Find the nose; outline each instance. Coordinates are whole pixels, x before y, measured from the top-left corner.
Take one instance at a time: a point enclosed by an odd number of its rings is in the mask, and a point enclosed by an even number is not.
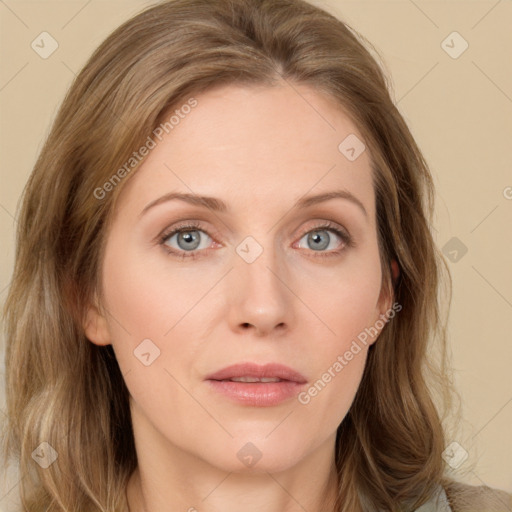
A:
[[[229,310],[228,319],[231,328],[234,332],[243,333],[251,330],[255,336],[281,335],[288,330],[293,327],[295,315],[293,285],[290,281],[290,276],[286,269],[283,258],[270,248],[265,248],[256,260],[250,263],[246,261],[235,252],[234,257],[234,267],[228,277],[227,289]]]

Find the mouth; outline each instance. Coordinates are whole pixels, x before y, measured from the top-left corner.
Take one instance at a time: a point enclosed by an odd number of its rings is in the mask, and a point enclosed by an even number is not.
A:
[[[269,363],[261,365],[249,362],[231,365],[207,376],[206,380],[246,382],[271,382],[288,381],[302,384],[307,382],[307,379],[299,372],[285,365],[277,363]]]
[[[272,378],[273,377],[268,378],[246,377],[234,377],[236,378],[226,379],[222,379],[222,381],[240,382],[251,383],[256,383],[263,382],[261,383],[272,382],[282,382],[286,379]]]
[[[273,363],[262,365],[257,365],[253,363],[242,363],[227,367],[209,376],[205,379],[213,390],[232,401],[242,405],[262,407],[267,406],[275,406],[296,396],[307,381],[302,374],[284,365]]]

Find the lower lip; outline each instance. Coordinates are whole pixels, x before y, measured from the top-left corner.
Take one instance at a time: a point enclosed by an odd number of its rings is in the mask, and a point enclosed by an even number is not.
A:
[[[304,385],[297,382],[289,381],[258,383],[249,383],[229,381],[229,380],[224,381],[208,380],[213,389],[233,400],[239,403],[251,406],[256,406],[260,407],[277,405],[282,402],[296,396]]]

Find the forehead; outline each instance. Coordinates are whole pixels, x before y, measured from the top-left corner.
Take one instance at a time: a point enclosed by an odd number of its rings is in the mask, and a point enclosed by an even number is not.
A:
[[[243,208],[251,203],[294,202],[307,193],[317,193],[344,188],[359,197],[372,217],[374,212],[373,189],[370,155],[363,145],[363,137],[343,108],[332,99],[308,86],[284,83],[273,87],[232,85],[220,86],[193,97],[197,103],[194,108],[181,110],[178,104],[163,119],[163,123],[176,113],[174,125],[168,124],[159,141],[154,135],[155,144],[121,194],[120,202],[142,210],[146,203],[168,192],[181,192],[225,198]],[[347,158],[347,144],[354,147],[359,154],[355,159]]]

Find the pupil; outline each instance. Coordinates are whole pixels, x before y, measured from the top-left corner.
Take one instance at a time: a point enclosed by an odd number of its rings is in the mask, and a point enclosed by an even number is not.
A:
[[[184,247],[188,249],[192,248],[193,249],[197,247],[199,238],[197,235],[194,235],[195,232],[183,232],[185,233],[181,233],[181,238],[180,236],[179,241],[183,240],[187,246],[187,244],[191,244],[194,246],[192,247],[188,246]]]
[[[316,249],[320,248],[321,249],[325,249],[328,245],[329,241],[329,237],[324,237],[324,242],[323,244],[321,240],[323,236],[318,233],[326,233],[325,230],[321,230],[323,231],[317,231],[310,234],[308,238],[314,242],[316,246]]]

